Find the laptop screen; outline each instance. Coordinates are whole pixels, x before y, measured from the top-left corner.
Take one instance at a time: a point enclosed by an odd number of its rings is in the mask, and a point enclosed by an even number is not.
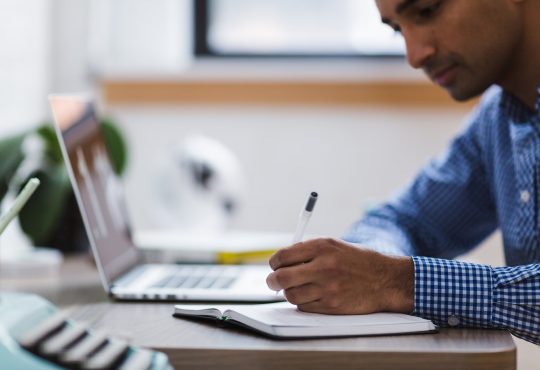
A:
[[[59,141],[88,236],[99,269],[107,289],[117,277],[135,265],[138,260],[137,250],[133,244],[131,238],[122,185],[113,170],[111,164],[92,101],[81,96],[51,96],[50,101],[54,117],[57,135]]]

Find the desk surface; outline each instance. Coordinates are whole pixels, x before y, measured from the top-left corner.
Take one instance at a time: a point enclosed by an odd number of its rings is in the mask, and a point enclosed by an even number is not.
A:
[[[179,369],[212,369],[295,369],[307,367],[314,369],[460,369],[516,369],[516,351],[511,335],[502,330],[442,329],[438,334],[431,334],[308,340],[272,340],[241,329],[219,327],[217,323],[172,318],[173,303],[119,303],[107,301],[96,272],[90,263],[79,258],[66,262],[59,276],[48,278],[2,278],[0,286],[1,290],[17,290],[37,293],[69,311],[72,318],[82,321],[139,345],[160,350],[168,354],[172,364]]]

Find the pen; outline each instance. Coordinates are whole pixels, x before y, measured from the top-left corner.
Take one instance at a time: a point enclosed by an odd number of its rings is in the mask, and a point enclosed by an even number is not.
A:
[[[16,198],[13,204],[6,214],[3,215],[0,219],[0,235],[1,235],[10,222],[15,218],[39,185],[40,184],[40,180],[36,178],[31,178],[27,183],[23,189]]]
[[[294,234],[292,242],[294,244],[302,241],[304,234],[306,228],[318,198],[317,192],[311,192],[309,196],[305,206],[302,210],[299,217],[295,233]],[[276,291],[276,295],[280,294],[281,290]]]
[[[311,192],[311,193],[304,208],[301,212],[299,218],[294,236],[292,242],[296,243],[300,242],[303,238],[305,230],[312,213],[317,200],[318,194],[315,192]]]

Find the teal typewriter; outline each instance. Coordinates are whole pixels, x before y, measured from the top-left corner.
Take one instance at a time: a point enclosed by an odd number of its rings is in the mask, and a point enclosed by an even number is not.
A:
[[[0,369],[12,370],[105,369],[134,370],[169,370],[173,369],[164,353],[134,346],[120,339],[110,337],[104,333],[96,331],[82,324],[70,319],[47,300],[33,294],[15,293],[0,293]]]

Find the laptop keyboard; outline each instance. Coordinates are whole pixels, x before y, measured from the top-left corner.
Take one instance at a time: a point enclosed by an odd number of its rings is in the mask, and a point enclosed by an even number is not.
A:
[[[228,288],[234,283],[238,276],[238,269],[228,266],[227,268],[219,266],[178,266],[169,274],[150,286],[150,288],[170,288],[193,289],[224,289]]]

